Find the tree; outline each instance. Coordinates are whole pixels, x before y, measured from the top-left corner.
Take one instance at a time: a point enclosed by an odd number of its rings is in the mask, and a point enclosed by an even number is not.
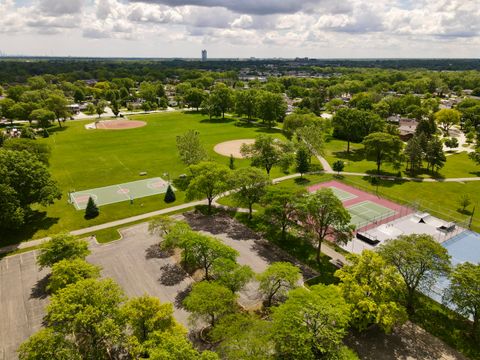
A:
[[[374,157],[375,161],[377,165],[377,173],[380,174],[380,168],[382,163],[386,161],[394,162],[398,162],[403,145],[402,141],[396,136],[385,133],[380,132],[376,132],[368,135],[364,138],[363,143],[365,147],[365,151],[367,155]]]
[[[98,216],[99,214],[99,210],[92,197],[90,196],[88,200],[87,205],[85,211],[85,216],[84,214],[85,219],[92,219]]]
[[[29,116],[30,119],[35,120],[37,121],[37,125],[41,128],[45,128],[49,127],[56,117],[54,112],[46,109],[40,108],[41,109],[36,109],[31,112]]]
[[[258,98],[258,91],[255,89],[249,89],[247,90],[243,90],[235,92],[235,112],[240,116],[246,115],[249,121],[256,115],[257,104]]]
[[[406,288],[406,294],[405,298],[407,311],[413,314],[417,288],[421,288],[427,290],[431,288],[439,276],[445,276],[450,271],[450,257],[446,249],[433,239],[430,235],[422,234],[413,234],[408,236],[403,235],[382,245],[379,250],[380,255],[390,264],[396,267],[403,279],[404,284]]]
[[[25,220],[25,209],[22,208],[18,199],[16,191],[11,187],[5,184],[0,184],[0,230],[7,229],[18,229],[24,224]]]
[[[230,170],[234,170],[235,168],[235,159],[231,153],[229,160],[229,166]]]
[[[119,286],[111,279],[98,280],[94,279],[86,279],[71,285],[57,292],[50,300],[45,318],[46,325],[56,331],[70,338],[84,358],[99,359],[108,358],[113,354],[119,351],[126,343],[125,336],[122,331],[123,323],[119,306],[125,299],[123,292]]]
[[[10,138],[3,143],[3,149],[7,150],[20,151],[26,151],[38,158],[41,162],[48,166],[49,160],[51,153],[51,149],[48,144],[35,141],[28,139]]]
[[[67,109],[68,102],[64,95],[55,93],[53,93],[47,98],[45,102],[48,109],[54,113],[58,123],[60,127],[62,127],[61,123],[61,119],[65,120],[70,114]]]
[[[90,250],[88,248],[88,243],[84,240],[78,239],[72,235],[66,234],[59,234],[52,236],[51,240],[46,243],[41,249],[37,261],[40,267],[51,267],[56,263],[62,260],[84,259],[90,254]]]
[[[447,305],[450,303],[455,305],[456,311],[465,316],[473,319],[472,330],[474,337],[478,339],[479,337],[480,304],[480,265],[467,262],[461,263],[456,266],[450,276],[450,284],[444,295],[444,301]]]
[[[350,307],[342,297],[338,288],[333,285],[314,285],[309,289],[299,288],[291,291],[285,303],[274,309],[273,316],[273,329],[276,352],[279,358],[288,359],[300,359],[311,360],[332,357],[342,348],[343,344],[342,340],[346,334],[349,321]]]
[[[395,267],[388,265],[382,257],[375,252],[368,250],[364,250],[361,255],[350,254],[348,257],[347,265],[336,271],[335,276],[340,279],[339,288],[345,301],[351,305],[351,324],[360,331],[367,329],[370,325],[375,324],[388,333],[392,331],[394,327],[400,325],[407,320],[406,312],[404,307],[398,303],[399,296],[403,290],[401,286],[402,279]]]
[[[321,264],[321,246],[324,240],[328,237],[332,238],[338,243],[345,243],[351,238],[353,230],[353,226],[349,225],[351,219],[350,215],[341,202],[334,194],[331,189],[325,188],[313,193],[309,194],[300,199],[297,205],[297,215],[302,224],[307,236],[311,236],[314,244],[317,248],[317,255],[316,257],[318,264]]]
[[[79,360],[83,359],[82,354],[76,349],[75,345],[64,336],[64,334],[59,333],[50,328],[41,329],[41,330],[33,335],[18,348],[18,356],[20,360],[65,360],[63,359]]]
[[[40,204],[45,206],[53,203],[55,199],[59,199],[62,195],[56,184],[52,179],[47,167],[36,156],[32,156],[28,151],[16,151],[0,149],[0,184],[3,184],[5,189],[8,187],[6,195],[15,193],[15,199],[14,203],[19,205],[11,214],[17,219],[22,221],[18,225],[23,224],[27,216],[30,212],[30,206],[34,204]],[[4,213],[5,209],[0,209],[1,217],[10,218],[9,213]],[[21,214],[25,215],[21,219],[17,216]],[[2,223],[0,228],[7,224]],[[11,224],[13,222],[7,221]]]
[[[173,316],[173,307],[171,303],[161,303],[159,299],[155,297],[147,295],[145,295],[138,297],[129,299],[121,308],[121,312],[125,317],[132,333],[138,340],[142,344],[149,338],[151,334],[157,331],[170,331],[184,333],[185,331],[182,326],[177,323]]]
[[[262,199],[262,204],[265,208],[264,213],[267,220],[274,225],[279,227],[281,230],[281,239],[285,241],[287,228],[294,223],[295,213],[296,211],[295,204],[299,195],[291,192],[291,189],[279,187],[276,186],[267,188],[265,196]]]
[[[294,135],[297,130],[311,125],[318,121],[316,115],[309,113],[305,114],[301,113],[293,113],[286,116],[284,120],[282,129],[286,136],[290,138]]]
[[[168,216],[164,215],[163,215],[156,218],[149,223],[149,232],[160,237],[164,237],[169,234],[178,222],[174,220]]]
[[[169,184],[166,192],[164,198],[165,203],[172,203],[176,201],[176,197],[174,192],[170,184]]]
[[[333,136],[343,139],[347,141],[347,153],[350,153],[350,142],[357,141],[355,142],[360,142],[369,134],[383,130],[385,126],[385,121],[376,114],[369,111],[358,110],[356,109],[343,108],[338,111],[333,118],[332,123],[334,129]]]
[[[203,90],[196,88],[191,88],[186,91],[186,92],[184,96],[184,100],[185,100],[189,107],[196,108],[197,112],[205,97],[205,93]]]
[[[215,238],[195,232],[191,231],[182,240],[180,238],[179,247],[183,249],[182,257],[185,262],[200,267],[204,270],[206,280],[210,280],[210,270],[216,260],[221,259],[228,259],[234,261],[239,256],[238,252]]]
[[[206,197],[208,202],[208,210],[210,213],[213,199],[228,189],[230,177],[230,169],[224,165],[211,162],[203,162],[196,165],[191,165],[190,169],[194,176],[187,188],[186,194],[186,198],[190,200],[195,199],[201,199]]]
[[[454,125],[460,124],[461,114],[458,110],[452,109],[441,109],[434,114],[434,117],[436,121],[442,128],[447,137],[449,133],[449,129]]]
[[[105,113],[105,109],[107,105],[107,102],[103,100],[99,100],[95,106],[95,110],[99,118],[100,118],[103,113]]]
[[[188,166],[197,164],[207,159],[207,154],[203,146],[200,141],[200,132],[193,130],[189,130],[184,134],[176,138],[177,147],[181,161]]]
[[[459,146],[459,143],[457,138],[451,137],[452,138],[445,139],[444,143],[446,147],[447,147],[451,149],[456,148]]]
[[[116,100],[112,100],[110,105],[112,112],[115,116],[115,117],[119,117],[118,116],[120,112],[120,105],[118,101]]]
[[[222,119],[225,119],[225,114],[228,110],[232,108],[233,104],[233,90],[223,83],[216,83],[210,95],[212,103],[218,108],[222,115]]]
[[[462,212],[465,212],[467,207],[471,205],[472,202],[470,196],[467,194],[463,194],[459,197],[458,202],[462,210]]]
[[[299,146],[296,152],[296,171],[300,173],[302,178],[304,173],[307,173],[310,169],[310,155],[306,145],[302,145],[300,146]]]
[[[425,155],[425,160],[427,163],[427,170],[431,168],[431,172],[437,171],[445,165],[446,159],[443,149],[442,142],[436,136],[428,141],[426,148]]]
[[[245,265],[241,265],[237,264],[234,260],[226,258],[219,258],[213,261],[212,268],[212,275],[216,282],[229,289],[234,293],[236,293],[242,289],[252,279],[254,274],[252,270],[249,266]]]
[[[265,122],[269,128],[273,127],[277,122],[282,120],[285,116],[287,108],[287,105],[282,95],[266,91],[262,91],[258,94],[257,107],[256,112],[259,118],[263,120],[264,124]]]
[[[52,293],[55,293],[64,288],[69,284],[73,284],[81,280],[92,278],[98,278],[100,275],[100,267],[91,264],[80,258],[67,258],[57,262],[52,265],[51,275],[47,286],[47,290]]]
[[[344,169],[345,165],[343,161],[339,160],[336,160],[332,165],[332,169],[337,172],[338,176]]]
[[[282,155],[278,146],[274,138],[270,136],[260,135],[255,139],[255,144],[242,144],[241,149],[241,154],[245,157],[251,159],[252,165],[258,167],[262,167],[266,169],[267,174],[270,174],[271,169],[274,165],[278,164]]]
[[[210,333],[212,340],[220,345],[215,349],[224,359],[247,360],[266,360],[274,358],[274,348],[272,338],[271,323],[246,314],[232,314],[222,317]]]
[[[207,95],[204,99],[201,104],[201,110],[202,114],[208,115],[211,121],[213,117],[217,117],[221,115],[222,113],[215,98],[211,95]]]
[[[223,316],[234,311],[234,307],[236,299],[236,295],[229,289],[219,284],[212,282],[202,281],[202,282],[194,284],[190,293],[183,302],[184,307],[191,313],[191,320],[195,322],[199,320],[207,321],[213,328],[218,319]]]
[[[422,167],[422,162],[424,154],[421,142],[420,136],[416,135],[408,140],[407,145],[404,152],[406,156],[407,170],[410,170],[413,175]]]
[[[259,202],[266,192],[266,188],[270,183],[269,178],[260,170],[256,168],[248,167],[236,170],[231,176],[232,182],[232,186],[235,190],[232,195],[235,202],[241,206],[247,206],[249,211],[249,219],[252,219],[252,208],[254,204]]]
[[[257,279],[259,282],[259,290],[264,297],[266,306],[269,307],[273,304],[273,302],[284,298],[289,291],[294,288],[297,287],[301,277],[299,268],[287,262],[277,262],[272,264],[262,273],[257,275]]]

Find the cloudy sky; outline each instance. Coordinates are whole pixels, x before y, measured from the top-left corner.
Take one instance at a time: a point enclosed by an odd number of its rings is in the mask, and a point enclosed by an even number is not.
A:
[[[199,57],[201,48],[207,48],[210,57],[304,57],[327,58],[420,57],[480,57],[480,0],[0,0],[0,49],[2,53],[21,55],[125,57]]]

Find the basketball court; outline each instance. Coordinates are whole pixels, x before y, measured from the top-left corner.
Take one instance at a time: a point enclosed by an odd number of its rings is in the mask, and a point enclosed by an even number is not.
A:
[[[153,178],[103,187],[70,193],[69,199],[72,204],[78,210],[82,210],[86,208],[88,200],[91,196],[97,206],[99,206],[126,201],[132,201],[135,199],[165,193],[168,187],[168,182],[159,177]]]

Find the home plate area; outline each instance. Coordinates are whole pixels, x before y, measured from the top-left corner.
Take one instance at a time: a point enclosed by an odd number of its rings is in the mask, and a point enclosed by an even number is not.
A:
[[[135,199],[165,193],[168,187],[168,182],[159,177],[155,178],[145,179],[142,180],[114,185],[75,192],[71,192],[69,198],[71,204],[78,210],[82,210],[86,208],[88,201],[90,197],[94,200],[97,206],[100,206],[125,201],[132,201]]]

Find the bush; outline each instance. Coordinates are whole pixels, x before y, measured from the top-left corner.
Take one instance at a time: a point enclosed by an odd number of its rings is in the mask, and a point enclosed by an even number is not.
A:
[[[165,203],[172,203],[176,201],[176,197],[174,192],[171,186],[172,185],[168,185],[167,191],[166,191],[164,199]]]

